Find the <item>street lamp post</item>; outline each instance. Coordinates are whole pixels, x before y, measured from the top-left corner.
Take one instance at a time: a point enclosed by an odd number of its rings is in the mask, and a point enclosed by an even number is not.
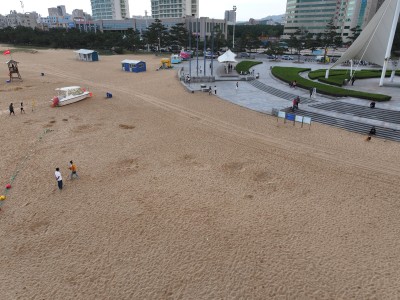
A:
[[[159,46],[158,44],[159,48],[158,46],[159,49],[160,54],[161,52],[160,41],[160,37],[158,37],[158,42]]]
[[[233,38],[232,51],[235,47],[235,29],[236,17],[236,13],[237,7],[235,6],[233,6],[234,17],[233,32]]]

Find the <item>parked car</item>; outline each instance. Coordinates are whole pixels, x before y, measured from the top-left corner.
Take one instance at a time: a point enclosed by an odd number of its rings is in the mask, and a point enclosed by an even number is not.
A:
[[[268,56],[267,54],[267,59],[275,59],[278,57],[275,55],[269,54]]]
[[[293,57],[288,55],[282,55],[281,59],[282,58],[284,60],[293,60]]]
[[[206,52],[205,57],[209,59],[214,58],[214,59],[218,57],[218,54],[216,53],[212,53],[209,51],[210,52]]]
[[[240,53],[239,54],[239,58],[249,58],[250,56],[250,54],[246,52],[242,52]]]

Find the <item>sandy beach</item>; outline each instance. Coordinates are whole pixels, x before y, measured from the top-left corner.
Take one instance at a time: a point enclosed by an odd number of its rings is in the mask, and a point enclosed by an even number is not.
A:
[[[0,212],[0,299],[351,299],[396,299],[400,297],[400,143],[374,138],[368,143],[362,135],[315,123],[309,129],[280,122],[274,117],[246,109],[205,93],[188,93],[177,78],[177,69],[156,71],[160,58],[151,55],[101,56],[99,63],[78,62],[71,50],[40,50],[36,53],[15,53],[23,81],[7,83],[7,66],[2,66],[0,85],[1,195],[14,174],[15,179]],[[93,92],[93,97],[74,104],[56,108],[49,107],[56,87],[80,85]],[[120,61],[127,58],[146,60],[148,72],[135,74],[121,71]],[[77,164],[80,180],[67,180],[69,160]],[[55,167],[60,167],[65,187],[60,193],[54,176]],[[8,116],[8,106],[13,101],[17,116]],[[104,99],[107,91],[113,92],[113,99]],[[18,111],[22,100],[27,114]]]

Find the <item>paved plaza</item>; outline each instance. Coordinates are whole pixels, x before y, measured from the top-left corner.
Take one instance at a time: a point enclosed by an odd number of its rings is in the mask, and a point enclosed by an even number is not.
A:
[[[323,65],[315,63],[298,63],[291,61],[275,61],[257,57],[256,61],[264,62],[253,67],[255,76],[259,74],[259,78],[254,80],[247,80],[248,76],[236,75],[234,70],[230,75],[225,73],[224,65],[215,60],[213,62],[213,71],[216,81],[212,83],[203,83],[207,86],[217,87],[217,96],[222,99],[253,110],[269,114],[279,110],[286,110],[291,107],[293,98],[297,96],[301,97],[299,114],[313,117],[314,121],[340,127],[361,133],[366,133],[371,126],[377,126],[378,137],[386,138],[400,141],[400,79],[396,78],[391,86],[387,77],[383,87],[379,87],[379,78],[356,80],[354,86],[348,85],[343,88],[354,89],[374,93],[390,95],[393,99],[381,103],[377,102],[375,110],[369,108],[370,101],[366,100],[348,97],[338,98],[329,97],[319,94],[310,99],[309,90],[299,88],[293,89],[286,83],[274,77],[271,73],[271,67],[276,66],[298,67],[302,68],[321,69],[330,67],[331,65]],[[210,60],[200,60],[192,59],[190,71],[188,61],[183,64],[183,71],[186,75],[191,71],[192,78],[199,76],[210,76]],[[201,83],[191,83],[189,89],[196,91],[201,91]],[[238,88],[235,87],[238,81]]]

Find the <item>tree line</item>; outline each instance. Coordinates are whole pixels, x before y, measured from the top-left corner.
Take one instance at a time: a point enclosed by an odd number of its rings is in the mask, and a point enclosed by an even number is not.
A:
[[[97,32],[81,30],[74,28],[70,29],[58,28],[46,30],[19,26],[15,28],[9,27],[0,30],[0,43],[4,43],[16,45],[22,45],[42,47],[75,49],[84,48],[103,50],[119,49],[120,52],[124,49],[132,51],[149,48],[155,50],[159,50],[159,48],[166,48],[172,45],[177,45],[183,48],[196,47],[196,39],[195,35],[190,35],[188,31],[183,23],[179,23],[173,26],[168,30],[158,18],[154,21],[147,30],[141,33],[136,30],[130,29],[122,32],[112,31]],[[247,48],[252,48],[260,46],[258,37],[264,34],[270,36],[279,37],[283,32],[283,26],[259,25],[252,26],[238,25],[235,29],[235,45],[239,50],[243,50]],[[232,44],[232,26],[229,25],[228,38],[226,39],[221,29],[216,25],[213,34],[213,42],[215,51]],[[211,37],[207,37],[205,41],[207,48],[211,48]],[[203,49],[204,45],[203,36],[199,41],[199,49]]]
[[[69,29],[57,29],[43,30],[20,26],[15,28],[8,27],[0,30],[0,43],[43,47],[72,49],[85,48],[122,53],[124,49],[131,51],[136,51],[140,49],[150,49],[156,52],[160,48],[167,48],[172,45],[176,45],[180,48],[196,48],[197,41],[195,36],[190,34],[183,23],[179,23],[173,26],[168,30],[158,18],[143,32],[131,29],[124,31],[110,31],[98,32],[80,30],[75,28]],[[283,25],[235,25],[235,51],[247,51],[252,49],[265,48],[268,53],[275,54],[281,54],[289,48],[294,49],[298,55],[303,49],[315,50],[319,48],[337,48],[343,46],[343,42],[332,20],[326,26],[325,30],[318,34],[313,34],[300,28],[290,36],[286,43],[268,41],[272,36],[276,41],[283,33]],[[211,41],[211,37],[207,37],[205,42],[208,49],[214,44],[214,52],[225,47],[232,48],[233,26],[228,26],[228,35],[227,40],[220,28],[216,26],[213,31],[213,44]],[[348,39],[350,45],[361,33],[360,27],[350,29],[351,34]],[[396,53],[396,49],[400,49],[400,31],[397,29],[392,49]],[[198,40],[198,49],[204,49],[204,41]],[[259,38],[264,36],[264,40]]]

